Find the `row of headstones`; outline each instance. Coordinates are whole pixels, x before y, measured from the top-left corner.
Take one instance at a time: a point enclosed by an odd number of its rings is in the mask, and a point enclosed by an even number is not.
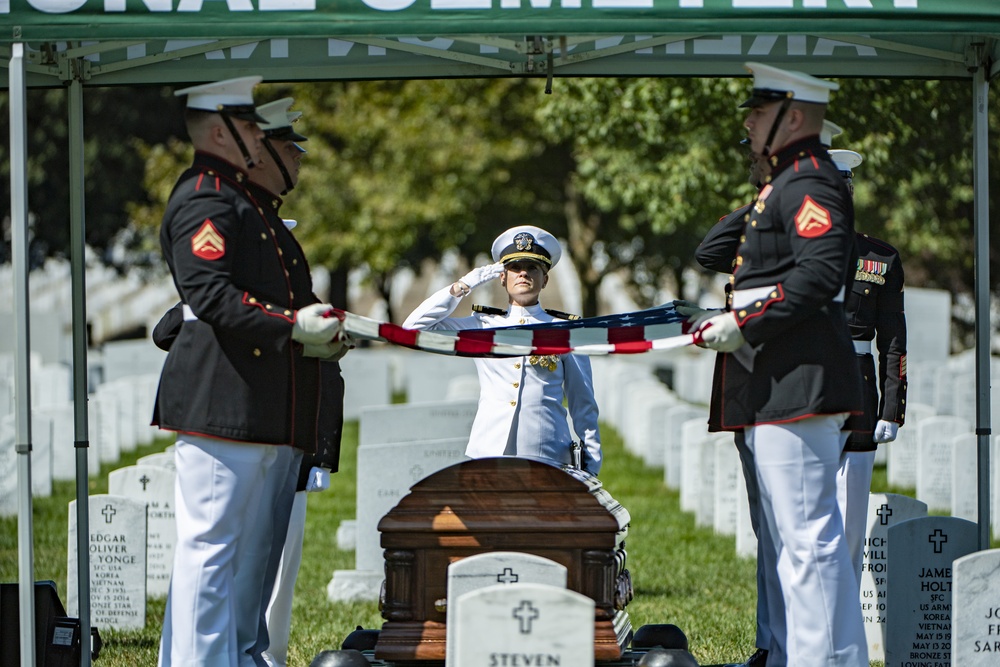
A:
[[[132,452],[138,446],[151,444],[158,431],[149,425],[158,378],[155,374],[124,378],[101,384],[88,399],[88,472],[95,476],[102,465],[118,462],[122,452]],[[73,403],[67,401],[32,407],[31,420],[31,445],[32,491],[37,498],[51,495],[53,481],[70,481],[76,478],[75,416]],[[0,516],[14,516],[17,512],[17,455],[15,449],[16,430],[15,415],[10,414],[0,419]]]
[[[169,449],[164,452],[141,457],[135,465],[119,468],[108,474],[108,493],[88,496],[88,505],[91,614],[94,624],[102,628],[137,629],[144,627],[147,597],[165,596],[168,590],[176,537],[174,521],[174,484],[176,475],[173,454]],[[67,544],[67,608],[70,614],[78,614],[79,602],[78,593],[77,500],[69,502],[69,534]]]

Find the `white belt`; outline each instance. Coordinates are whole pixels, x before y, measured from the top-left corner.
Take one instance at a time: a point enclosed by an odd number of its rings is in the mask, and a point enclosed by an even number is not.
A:
[[[182,304],[183,321],[196,321],[199,319],[197,315],[193,313],[193,312],[189,305],[185,304]]]
[[[759,300],[767,300],[774,297],[769,296],[778,288],[774,285],[732,291],[732,309],[744,308],[753,303]],[[844,302],[845,289],[843,286],[838,293],[831,301],[839,303]]]
[[[853,342],[854,348],[857,354],[872,354],[872,341],[854,340]]]

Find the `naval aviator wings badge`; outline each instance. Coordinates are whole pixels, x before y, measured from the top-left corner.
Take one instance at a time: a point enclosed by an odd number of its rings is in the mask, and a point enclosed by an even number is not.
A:
[[[191,238],[192,253],[199,258],[210,261],[218,259],[224,256],[225,250],[225,240],[215,227],[210,219],[207,218],[197,233]]]

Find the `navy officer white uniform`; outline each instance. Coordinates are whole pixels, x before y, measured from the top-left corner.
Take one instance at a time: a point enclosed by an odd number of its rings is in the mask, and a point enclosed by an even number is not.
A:
[[[844,291],[853,278],[855,259],[853,207],[849,192],[819,139],[828,96],[837,84],[757,63],[747,63],[755,78],[752,96],[742,105],[750,110],[745,122],[752,150],[770,161],[770,174],[745,216],[736,256],[729,311],[699,317],[695,324],[703,345],[723,353],[720,391],[712,392],[722,429],[743,430],[754,459],[760,493],[761,520],[766,521],[771,544],[762,553],[776,559],[776,567],[764,570],[777,572],[784,610],[775,605],[770,616],[772,639],[767,656],[767,666],[867,667],[867,643],[836,493],[836,476],[847,432],[842,430],[848,414],[860,409],[860,379],[843,308]],[[784,632],[775,622],[784,617]]]
[[[256,113],[251,90],[262,78],[253,76],[191,87],[175,93],[187,96],[186,126],[195,149],[194,163],[180,177],[168,201],[160,231],[161,247],[182,302],[183,324],[172,341],[161,375],[152,423],[177,433],[175,501],[177,540],[159,653],[160,666],[245,667],[259,663],[238,645],[245,629],[252,634],[260,619],[261,577],[249,576],[269,555],[275,512],[262,490],[275,464],[292,447],[315,450],[315,414],[320,398],[318,359],[305,360],[305,345],[321,347],[331,344],[341,328],[329,305],[317,303],[302,251],[249,184],[249,173],[262,161],[263,118]]]
[[[578,355],[475,358],[480,384],[479,407],[474,421],[466,454],[472,458],[507,455],[536,456],[566,465],[572,462],[571,443],[575,440],[567,422],[567,409],[562,405],[565,396],[577,441],[582,442],[581,463],[584,470],[597,476],[602,460],[597,408],[589,359]],[[548,282],[548,270],[559,261],[562,250],[556,238],[538,227],[526,225],[508,229],[495,240],[492,246],[493,264],[474,269],[460,280],[430,296],[406,318],[403,327],[426,330],[489,328],[549,322],[568,317],[546,311],[539,303],[539,294]],[[507,290],[509,304],[506,310],[474,306],[472,316],[450,317],[464,297],[481,284],[498,278]]]
[[[856,239],[858,250],[857,268],[852,289],[847,295],[846,313],[863,382],[864,412],[849,419],[847,427],[852,431],[845,446],[838,476],[838,500],[845,523],[846,536],[859,586],[862,572],[864,545],[867,529],[869,495],[877,445],[895,440],[899,427],[904,423],[907,382],[906,365],[906,323],[904,311],[904,271],[898,251],[884,241],[858,232]],[[849,150],[829,150],[830,156],[853,192],[853,171],[864,159],[859,153]],[[877,347],[879,370],[876,374],[873,344]]]

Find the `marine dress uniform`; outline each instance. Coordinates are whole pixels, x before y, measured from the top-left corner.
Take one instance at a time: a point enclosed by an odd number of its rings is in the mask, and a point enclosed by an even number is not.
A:
[[[754,457],[760,491],[761,519],[767,523],[771,543],[763,553],[777,564],[764,570],[777,572],[784,604],[768,599],[772,637],[767,666],[822,664],[841,667],[867,666],[867,645],[836,495],[836,474],[846,433],[841,430],[848,414],[860,409],[860,380],[844,313],[844,293],[853,278],[855,262],[853,205],[845,184],[816,134],[795,136],[768,155],[772,173],[744,218],[744,230],[737,250],[729,312],[700,321],[698,331],[707,346],[723,351],[721,389],[712,395],[723,430],[743,430]],[[744,106],[755,107],[796,102],[825,105],[834,85],[803,74],[752,63],[747,65],[754,74],[754,92]],[[754,128],[770,142],[781,119],[780,110],[768,136],[763,128]]]
[[[541,457],[561,464],[571,464],[572,458],[571,443],[575,440],[567,422],[567,409],[562,405],[565,396],[577,441],[582,441],[581,463],[584,470],[597,476],[602,463],[597,404],[594,395],[590,361],[586,357],[569,354],[475,359],[480,385],[479,404],[466,453],[471,458],[510,455]],[[409,315],[402,326],[414,329],[482,329],[550,322],[565,318],[548,313],[540,304],[524,307],[512,304],[507,310],[475,307],[472,316],[460,318],[449,317],[462,300],[444,288],[429,297]],[[494,245],[493,258],[498,262],[511,253],[505,251],[515,233],[509,229]],[[533,239],[546,239],[548,245],[559,242],[539,229],[533,235]],[[535,240],[535,252],[540,247]]]
[[[260,491],[281,450],[293,446],[312,452],[316,440],[315,415],[320,400],[318,359],[302,359],[302,345],[292,340],[300,321],[298,310],[316,301],[302,251],[269,209],[273,202],[250,193],[248,171],[210,153],[197,150],[192,166],[181,175],[168,202],[160,232],[161,247],[182,301],[183,324],[172,342],[161,375],[152,424],[178,433],[175,451],[177,546],[160,649],[160,665],[254,665],[253,658],[240,650],[237,629],[256,627],[259,606],[240,602],[262,596],[261,583],[244,575],[261,555],[250,543],[271,541],[273,514]],[[200,102],[235,99],[230,104],[256,121],[250,90],[231,96],[221,83],[187,89],[189,109]],[[225,103],[206,105],[205,110],[227,113]],[[234,81],[255,83],[259,76]]]
[[[904,423],[906,390],[906,324],[904,310],[904,270],[897,250],[884,241],[859,233],[856,237],[858,258],[852,291],[847,294],[846,314],[863,382],[863,413],[848,419],[847,428],[851,430],[838,474],[838,500],[844,517],[847,540],[859,586],[862,572],[864,545],[867,529],[868,503],[877,444],[894,440],[898,429]],[[864,160],[860,154],[849,150],[830,150],[831,158],[848,182],[852,184],[853,170]],[[877,379],[872,346],[877,347],[879,364]]]

